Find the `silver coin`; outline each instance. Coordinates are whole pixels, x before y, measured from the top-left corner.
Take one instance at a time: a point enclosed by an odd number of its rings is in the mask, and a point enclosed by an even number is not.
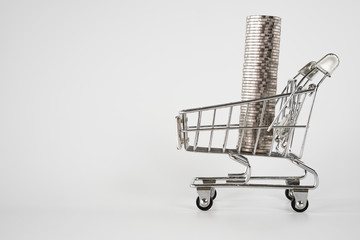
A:
[[[267,56],[260,56],[263,55],[267,55],[263,53],[264,54],[256,54],[258,55],[252,54],[246,54],[249,55],[248,58],[244,59],[245,60],[244,63],[251,62],[256,62],[260,63],[265,62],[263,63],[268,62],[278,62],[278,58],[277,57]]]
[[[249,44],[245,46],[245,51],[250,50],[261,51],[268,50],[266,51],[273,50],[280,50],[280,47],[272,44],[271,45],[269,44],[270,45],[263,44],[257,43],[259,44]]]
[[[264,82],[262,83],[269,82],[276,82],[277,78],[277,75],[274,73],[267,74],[266,72],[256,72],[252,73],[250,72],[247,72],[243,73],[243,78],[244,82],[248,81],[250,84],[250,82],[259,83]]]
[[[281,18],[277,16],[267,15],[250,15],[246,17],[249,18],[268,18],[277,19],[281,19]]]
[[[251,24],[246,27],[246,32],[254,32],[271,33],[271,32],[279,34],[281,33],[281,27],[279,26],[269,26],[259,25]]]
[[[254,100],[261,98],[267,97],[268,96],[264,96],[260,94],[257,95],[253,94],[253,95],[246,98],[243,98],[243,101]],[[252,109],[254,108],[249,108],[249,115],[253,110]]]
[[[268,94],[255,92],[250,95],[246,92],[242,92],[243,97],[242,100],[245,101],[257,99],[268,97],[272,96],[274,94]],[[249,110],[252,109],[254,108],[249,108]],[[245,96],[248,95],[250,96]],[[255,89],[254,91],[256,91]]]
[[[247,73],[252,74],[274,74],[275,77],[278,71],[277,68],[273,67],[275,68],[261,66],[249,65],[244,65],[243,68],[243,74]]]
[[[260,76],[251,75],[253,76],[245,75],[247,76],[243,76],[243,85],[246,86],[250,85],[254,86],[258,86],[268,84],[270,88],[271,87],[276,86],[276,82],[277,80],[276,76]]]
[[[262,82],[276,82],[277,78],[277,75],[275,74],[262,74],[257,72],[253,74],[246,72],[248,73],[243,73],[243,80],[244,84],[246,82],[252,83],[251,82],[257,83]]]
[[[271,54],[275,54],[277,55],[281,52],[279,51],[274,50],[270,51],[260,51],[254,52],[256,51],[249,52],[251,51],[245,51],[244,55],[248,55],[249,59],[256,60],[273,59],[277,59],[276,56],[271,56]]]
[[[255,51],[255,50],[246,49],[244,53],[244,55],[247,55],[252,58],[259,59],[269,58],[273,58],[278,56],[280,52],[279,50],[271,50],[259,49]]]
[[[275,17],[259,16],[256,16],[252,17],[248,17],[247,16],[246,21],[261,21],[276,22],[281,22],[281,18]]]
[[[281,23],[272,22],[261,22],[251,21],[247,21],[246,28],[247,29],[261,29],[259,28],[268,29],[275,29],[280,30],[281,26]]]
[[[274,44],[258,43],[247,43],[245,46],[245,50],[246,52],[248,48],[252,48],[257,51],[261,53],[263,53],[269,51],[279,51],[281,47]]]
[[[274,57],[278,57],[279,55],[279,51],[264,51],[246,50],[244,55],[247,56],[256,56],[260,58],[263,57],[270,57],[270,56]]]
[[[277,69],[273,69],[267,68],[269,69],[264,69],[260,67],[257,69],[256,67],[252,67],[250,68],[243,68],[243,74],[246,73],[250,73],[248,74],[255,73],[264,73],[273,74],[277,74],[278,70]]]
[[[261,41],[263,40],[257,41],[258,42],[251,40],[253,41],[245,41],[245,48],[247,47],[251,47],[251,46],[259,48],[259,46],[264,47],[262,48],[267,47],[273,47],[280,48],[280,43],[277,43],[273,41],[269,42],[270,41]]]
[[[250,61],[269,61],[278,60],[277,56],[273,56],[270,54],[280,54],[280,51],[276,51],[272,50],[273,51],[261,51],[254,53],[256,52],[250,52],[248,51],[243,54],[248,56],[248,58],[244,59],[245,61],[249,60]]]
[[[245,31],[251,33],[268,33],[281,34],[281,28],[280,26],[276,27],[272,27],[256,26],[252,26],[250,25],[246,27]]]
[[[276,91],[276,87],[265,87],[257,86],[245,85],[243,86],[242,87],[242,92],[247,94],[247,95],[251,93],[252,91],[255,94],[262,93],[260,94],[270,93],[270,92],[274,93]],[[266,89],[266,93],[265,91]]]
[[[263,57],[251,56],[247,56],[249,57],[245,59],[244,63],[248,63],[257,62],[261,63],[264,62],[271,62],[278,63],[279,60],[277,58],[271,57]]]
[[[245,40],[256,39],[265,39],[269,40],[271,39],[280,40],[280,34],[279,34],[272,32],[251,32],[247,31],[246,34]]]
[[[257,108],[253,107],[249,107],[248,114],[248,116],[252,116],[250,115],[255,112],[255,114],[258,109],[262,109],[263,108],[263,104],[260,105],[260,103]],[[269,110],[269,112],[273,113],[274,111],[275,110],[270,110],[271,109],[267,107],[266,110]],[[251,99],[249,100],[253,100],[255,99]]]
[[[255,70],[255,68],[248,69],[244,68],[243,71],[243,75],[248,76],[264,76],[269,77],[274,76],[272,77],[277,77],[277,71],[275,68],[274,70],[270,69],[259,69]]]
[[[274,44],[268,44],[268,45],[265,43],[261,44],[261,43],[249,43],[245,45],[245,51],[250,48],[259,52],[274,51],[279,51],[281,47]]]
[[[259,112],[261,113],[263,109],[261,108],[260,108],[252,110],[252,112],[248,111],[248,114],[246,116],[246,122],[250,122],[250,123],[259,121],[261,116],[259,113]],[[269,111],[267,108],[263,117],[263,121],[271,121],[272,116],[275,114],[275,111]],[[246,111],[242,117],[242,122],[243,120],[244,122]]]
[[[268,93],[268,91],[262,91],[264,92],[259,91],[256,89],[251,93],[250,94],[250,90],[242,91],[242,96],[243,94],[242,99],[245,100],[253,100],[256,98],[254,97],[259,98],[267,96],[272,95],[274,94],[272,93]]]
[[[253,38],[249,39],[246,39],[245,42],[245,46],[251,45],[258,46],[260,44],[262,44],[264,46],[271,46],[280,47],[280,40],[278,40],[274,38],[270,39],[262,38],[255,39],[257,38]]]
[[[279,59],[275,57],[263,56],[258,56],[250,55],[249,57],[245,59],[244,64],[253,64],[251,65],[258,64],[260,66],[268,66],[262,64],[278,64],[279,60]]]
[[[281,28],[272,28],[256,27],[247,27],[245,31],[248,34],[255,34],[253,35],[262,34],[274,34],[276,36],[281,35]]]
[[[247,61],[243,63],[243,67],[251,67],[253,66],[267,68],[277,68],[279,64],[279,62],[278,61],[266,60],[265,61],[261,60],[255,61],[257,60],[253,60],[251,61]]]
[[[279,35],[280,37],[281,33],[281,28],[276,28],[278,27],[272,28],[274,27],[268,28],[261,26],[253,26],[251,27],[247,27],[245,31],[248,34],[274,34],[275,36]]]
[[[273,77],[276,82],[277,73],[276,75],[276,73],[258,72],[243,72],[243,76],[244,80],[251,80],[255,78],[256,79],[258,79],[258,81],[268,81],[272,79]]]
[[[278,64],[270,61],[267,62],[261,62],[263,63],[257,62],[259,63],[251,62],[245,62],[243,65],[243,69],[246,70],[277,70]]]
[[[253,19],[260,20],[264,19],[269,20],[267,19],[272,20],[281,21],[281,18],[279,17],[274,16],[260,15],[250,15],[252,16],[247,16],[246,20],[247,19],[248,20]]]
[[[281,26],[276,24],[272,24],[268,25],[269,24],[263,24],[251,23],[246,26],[246,31],[256,31],[269,32],[273,32],[280,33],[281,31]]]
[[[244,66],[243,69],[243,74],[247,74],[245,73],[252,74],[269,74],[267,75],[273,74],[273,76],[277,76],[276,75],[278,71],[276,68],[266,68],[259,66],[258,67],[254,66]]]
[[[277,58],[273,56],[266,56],[267,54],[271,54],[271,51],[270,53],[266,52],[261,52],[259,53],[246,53],[243,55],[248,55],[248,59],[251,60],[267,60],[265,59],[273,60],[275,59],[276,61]],[[246,58],[245,61],[247,60]]]
[[[265,56],[268,55],[263,53],[261,54],[243,54],[248,56],[247,57],[244,62],[245,63],[249,61],[278,61],[278,58],[275,56]]]
[[[264,61],[268,60],[269,61],[278,60],[277,56],[272,56],[272,54],[279,54],[279,51],[268,51],[253,53],[255,52],[248,52],[250,51],[246,52],[245,51],[244,55],[247,55],[248,58],[244,59],[246,61]]]
[[[246,28],[247,31],[252,30],[257,30],[270,31],[274,30],[280,32],[281,30],[281,26],[278,24],[273,24],[269,25],[258,23],[260,24],[256,23],[251,23],[247,25]]]
[[[257,52],[251,51],[253,52],[247,51],[244,54],[245,60],[247,57],[251,58],[249,57],[261,59],[270,58],[278,59],[279,58],[279,54],[278,50],[276,53],[276,51],[270,52]]]
[[[243,66],[243,70],[250,71],[268,70],[272,71],[273,70],[277,70],[277,67],[278,65],[279,64],[268,61],[270,62],[258,63],[248,62],[244,62]]]
[[[248,20],[246,21],[247,25],[248,26],[257,25],[270,26],[279,25],[277,26],[281,25],[281,22],[279,21],[274,21],[258,20]]]
[[[274,24],[281,24],[281,21],[266,19],[248,19],[247,18],[246,23],[252,23],[267,24],[267,25]]]
[[[260,90],[264,90],[266,89],[270,91],[275,91],[276,89],[276,85],[270,86],[265,86],[265,83],[263,86],[259,85],[253,85],[249,84],[247,85],[246,84],[242,85],[242,87],[243,91],[248,92],[251,90],[256,91],[254,92],[259,93],[262,91]]]
[[[249,53],[264,54],[268,54],[273,52],[275,53],[279,53],[280,49],[278,46],[273,46],[275,45],[270,46],[262,45],[255,45],[249,44],[245,46],[245,52],[249,54]]]
[[[276,84],[277,77],[276,75],[268,74],[257,74],[245,73],[247,74],[243,74],[243,83],[254,84],[269,84],[269,87],[272,82],[275,86]]]
[[[245,98],[245,95],[249,93],[246,93],[246,92],[242,94],[244,95],[243,98],[244,96],[243,100],[245,101],[257,99],[267,97],[267,96],[263,95],[265,94],[257,93],[258,94],[254,93],[251,95]],[[249,114],[250,114],[251,111],[250,110],[251,109],[255,109],[253,108],[249,108],[249,110],[250,111]]]
[[[255,31],[247,31],[246,30],[245,35],[246,33],[245,40],[254,39],[275,39],[279,40],[281,34],[279,33],[273,32]]]
[[[256,84],[263,83],[263,84],[270,83],[274,83],[276,86],[277,76],[276,74],[256,73],[243,73],[243,82],[246,83],[251,83]]]
[[[265,81],[257,80],[256,78],[250,79],[252,78],[245,78],[242,80],[244,80],[242,85],[243,89],[245,87],[263,87],[267,86],[270,89],[276,87],[276,78],[272,78],[273,81],[268,80],[271,79],[266,77],[267,81]]]
[[[254,77],[252,78],[243,78],[243,82],[242,87],[263,87],[267,85],[269,89],[272,88],[276,87],[276,78],[271,78],[267,77],[266,79],[268,80],[258,80],[259,78]],[[271,79],[272,81],[269,80]]]
[[[264,39],[252,39],[248,40],[248,38],[245,42],[245,47],[252,46],[261,46],[272,47],[272,46],[280,48],[280,41],[276,41],[275,39],[268,39],[270,40]]]
[[[251,60],[244,62],[243,66],[248,67],[246,66],[253,67],[251,66],[266,68],[277,68],[278,66],[278,61],[268,60],[254,60],[250,61]]]
[[[266,39],[280,39],[281,34],[273,31],[251,31],[247,30],[245,39],[257,38]]]
[[[255,32],[246,32],[246,35],[245,40],[264,40],[274,40],[280,41],[280,38],[281,40],[280,34],[276,34],[273,32],[266,33],[262,32],[261,33]]]
[[[274,21],[258,20],[248,20],[246,21],[247,25],[248,26],[255,25],[255,24],[259,25],[263,25],[268,26],[279,25],[277,26],[281,25],[281,22],[279,21]]]
[[[263,86],[259,85],[250,85],[252,84],[245,85],[245,83],[242,87],[243,92],[251,93],[250,92],[250,91],[254,91],[256,93],[261,93],[263,92],[265,88],[263,84]],[[270,86],[265,89],[268,89],[270,91],[274,91],[276,90],[276,86],[274,85],[275,86]]]
[[[276,77],[277,75],[278,70],[275,68],[264,68],[259,66],[259,67],[254,66],[248,67],[244,66],[243,69],[243,74],[248,75],[255,76],[253,75],[260,76],[272,76]]]
[[[253,36],[245,39],[245,43],[247,44],[251,42],[252,43],[259,43],[270,44],[279,45],[280,43],[280,38],[273,37],[259,36]]]
[[[280,38],[261,36],[252,36],[254,37],[249,38],[251,37],[245,39],[245,44],[253,43],[257,43],[270,44],[279,45],[280,43]]]
[[[277,69],[279,62],[274,60],[277,60],[275,59],[272,59],[268,60],[263,60],[255,61],[257,60],[249,61],[244,61],[243,66],[246,70],[249,70],[254,69],[252,70],[262,69],[277,70]]]
[[[251,39],[254,38],[271,39],[280,39],[281,34],[273,31],[246,31],[246,35],[245,40]]]
[[[258,61],[254,60],[252,61],[247,61],[243,63],[243,67],[247,67],[251,68],[252,66],[257,67],[265,68],[269,69],[274,68],[274,69],[278,67],[278,63],[277,61],[269,60],[264,61],[260,60]]]
[[[246,90],[242,91],[242,100],[252,100],[260,98],[270,97],[274,95],[275,90],[274,89],[272,94],[271,92],[265,90],[261,91],[260,91],[256,89],[255,88],[251,94],[250,90]]]
[[[262,84],[267,84],[270,86],[274,85],[275,87],[276,85],[276,80],[277,80],[276,76],[270,75],[255,75],[245,74],[247,75],[243,75],[243,81],[244,85],[247,84],[257,85]]]
[[[275,38],[257,38],[253,37],[255,38],[247,38],[245,41],[245,46],[249,45],[250,44],[256,46],[260,44],[266,46],[273,46],[280,47],[280,38],[279,40]]]
[[[281,27],[273,27],[255,26],[247,26],[245,30],[247,32],[245,33],[262,34],[270,34],[281,35]]]
[[[276,90],[276,87],[268,87],[250,86],[242,86],[242,95],[245,95],[242,97],[250,97],[255,94],[263,94],[261,95],[267,94],[265,95],[275,94]]]
[[[246,35],[245,39],[258,38],[272,39],[272,38],[276,39],[280,39],[281,34],[280,32],[272,31],[264,31],[258,30],[254,31],[248,30],[244,33],[246,33]]]
[[[274,83],[272,84],[276,85],[277,75],[273,74],[269,74],[253,73],[243,73],[243,82],[245,83],[256,84],[260,83],[267,84]]]
[[[271,91],[264,89],[263,90],[259,89],[252,89],[248,88],[250,89],[245,89],[242,91],[243,99],[246,98],[249,100],[251,99],[255,99],[252,97],[257,96],[265,96],[273,95],[275,93],[276,89],[271,90]]]
[[[247,38],[245,40],[245,45],[252,44],[258,44],[271,45],[280,46],[280,38],[268,37],[257,37],[253,36],[255,37]]]
[[[253,55],[255,58],[256,56],[261,58],[262,57],[261,55],[274,53],[278,54],[280,52],[280,48],[277,46],[268,46],[262,45],[264,46],[259,45],[255,45],[249,44],[245,46],[245,54]]]
[[[246,42],[245,45],[245,49],[250,48],[251,48],[263,51],[266,50],[273,49],[280,50],[280,44],[275,44],[272,42]]]

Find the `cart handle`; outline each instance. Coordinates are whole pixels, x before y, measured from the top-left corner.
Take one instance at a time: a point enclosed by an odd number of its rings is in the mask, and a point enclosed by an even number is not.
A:
[[[313,61],[304,66],[299,72],[300,74],[304,75],[303,79],[308,77],[310,80],[318,71],[318,70],[322,72],[325,76],[319,81],[318,86],[321,84],[326,77],[331,77],[332,74],[338,66],[340,61],[337,55],[332,53],[328,53],[330,54],[327,54],[317,62],[315,65]],[[270,125],[267,130],[269,132],[273,127],[276,123],[282,112],[296,92],[302,88],[302,86],[300,86],[301,80],[297,87],[294,90],[291,94],[286,102],[280,110],[278,114]]]
[[[317,62],[316,67],[322,72],[328,76],[331,77],[332,74],[339,65],[340,61],[337,55],[332,53],[330,53],[326,55]]]

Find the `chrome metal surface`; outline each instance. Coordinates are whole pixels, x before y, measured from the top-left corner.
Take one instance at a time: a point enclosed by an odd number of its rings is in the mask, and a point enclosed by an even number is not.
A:
[[[176,118],[177,132],[177,146],[180,150],[183,146],[186,151],[219,154],[228,154],[230,158],[245,167],[243,172],[233,173],[220,177],[194,177],[190,186],[196,188],[199,196],[198,207],[203,210],[211,207],[215,193],[215,188],[264,188],[287,189],[289,197],[293,198],[292,206],[295,211],[302,212],[308,207],[308,190],[317,188],[319,184],[319,178],[316,171],[301,161],[316,97],[320,86],[326,78],[330,77],[339,64],[339,58],[334,54],[327,54],[317,62],[311,61],[302,68],[298,72],[287,84],[281,93],[276,96],[276,87],[280,29],[280,18],[268,16],[252,16],[247,19],[247,34],[243,75],[242,101],[182,110]],[[286,159],[303,171],[303,175],[297,176],[252,176],[250,163],[246,156],[253,156]],[[313,182],[304,184],[302,181],[312,177]]]
[[[211,193],[211,189],[213,188],[209,187],[201,187],[203,186],[199,187],[198,186],[197,190],[199,197],[200,201],[200,205],[203,207],[207,207],[210,203]]]
[[[177,126],[177,138],[178,136],[177,149],[180,150],[182,148],[183,142],[181,128],[182,120],[180,116],[176,116]]]
[[[299,210],[300,210],[306,207],[306,204],[308,200],[308,189],[293,189],[292,191],[294,198],[295,204],[295,208]]]

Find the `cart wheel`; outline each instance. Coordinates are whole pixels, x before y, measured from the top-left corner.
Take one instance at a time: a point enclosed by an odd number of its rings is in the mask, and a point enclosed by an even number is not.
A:
[[[203,211],[207,211],[208,210],[212,207],[213,203],[213,199],[211,197],[210,200],[206,201],[200,200],[199,196],[198,198],[197,196],[196,203],[197,207],[201,210]]]
[[[307,200],[306,199],[306,204],[302,203],[303,204],[296,204],[296,200],[294,198],[291,202],[291,207],[292,207],[294,211],[298,212],[302,212],[306,211],[309,205],[309,201]]]
[[[211,196],[212,200],[215,200],[217,196],[217,192],[218,191],[214,190],[214,193],[212,197]]]
[[[294,198],[293,193],[290,189],[286,189],[285,191],[285,195],[287,198],[288,199],[292,201]]]

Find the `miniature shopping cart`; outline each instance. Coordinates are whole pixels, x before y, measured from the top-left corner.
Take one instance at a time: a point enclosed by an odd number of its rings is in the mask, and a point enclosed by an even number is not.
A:
[[[296,76],[289,81],[281,94],[264,98],[183,110],[179,114],[176,118],[177,124],[178,150],[184,146],[186,151],[195,152],[226,154],[232,159],[245,167],[244,173],[229,174],[225,177],[195,177],[190,186],[196,188],[198,195],[196,202],[197,207],[202,210],[210,209],[217,194],[216,188],[276,188],[285,189],[285,195],[291,202],[292,208],[297,212],[303,212],[309,207],[308,190],[318,187],[318,176],[315,170],[306,165],[301,159],[303,154],[306,137],[308,132],[310,119],[318,89],[323,81],[332,74],[339,64],[339,58],[334,54],[328,54],[317,62],[310,62],[301,69]],[[303,175],[297,176],[252,176],[250,163],[245,155],[284,158],[288,160],[304,171]],[[240,111],[240,109],[248,109],[254,104],[261,105],[259,125],[248,127],[247,117],[248,111]],[[254,146],[251,152],[242,150],[244,131],[252,130],[257,132]],[[258,151],[257,146],[263,131],[272,132],[272,140],[271,147],[268,152]],[[263,122],[266,105],[275,103],[276,114],[271,124],[264,125]],[[313,176],[313,184],[304,184],[300,183],[307,177],[307,172]],[[234,114],[237,110],[238,114]]]

